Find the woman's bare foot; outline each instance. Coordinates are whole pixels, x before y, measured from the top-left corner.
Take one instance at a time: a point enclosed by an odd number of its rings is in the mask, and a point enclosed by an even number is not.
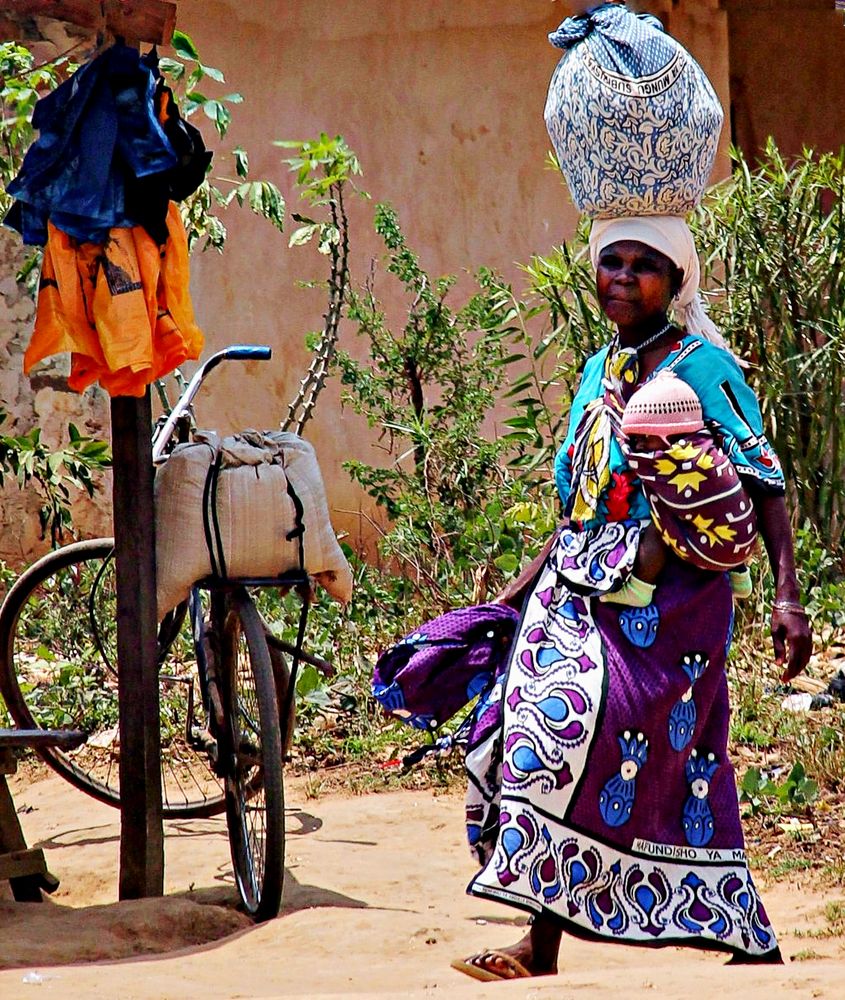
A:
[[[514,945],[480,952],[461,962],[452,963],[454,967],[472,976],[475,970],[488,974],[482,978],[497,979],[521,978],[526,975],[533,976],[553,975],[557,973],[557,961],[562,931],[549,919],[541,915],[535,918],[527,934]]]

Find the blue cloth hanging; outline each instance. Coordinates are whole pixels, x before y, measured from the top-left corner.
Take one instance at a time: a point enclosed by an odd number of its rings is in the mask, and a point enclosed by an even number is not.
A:
[[[202,180],[212,155],[206,152],[198,132],[181,120],[160,80],[156,50],[141,56],[137,50],[118,43],[87,64],[36,105],[32,123],[40,135],[28,151],[19,174],[6,189],[17,201],[4,222],[21,233],[25,243],[43,245],[47,238],[47,221],[79,241],[104,243],[110,229],[144,225],[155,238],[166,238],[165,217],[175,178],[180,198],[189,193],[181,175],[189,162],[193,191]],[[158,109],[164,100],[168,114],[164,123],[160,122]],[[167,131],[181,147],[177,153]],[[166,92],[158,101],[157,90]]]

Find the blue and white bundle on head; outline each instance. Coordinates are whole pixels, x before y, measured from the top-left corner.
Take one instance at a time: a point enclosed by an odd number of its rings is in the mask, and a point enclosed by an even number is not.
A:
[[[606,3],[565,21],[549,38],[553,45],[566,50],[551,80],[544,116],[560,165],[578,209],[593,218],[615,218],[634,215],[684,215],[698,206],[712,169],[724,116],[720,102],[702,69],[680,44],[667,34],[654,16],[634,14],[618,3]]]

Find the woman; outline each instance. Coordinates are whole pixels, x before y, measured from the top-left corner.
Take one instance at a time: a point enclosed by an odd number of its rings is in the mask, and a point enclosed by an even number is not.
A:
[[[671,556],[659,578],[652,604],[629,609],[601,598],[622,587],[631,573],[648,508],[639,482],[626,465],[617,438],[620,415],[633,391],[659,370],[674,370],[700,397],[705,421],[715,430],[750,493],[777,585],[771,626],[775,653],[787,681],[803,669],[812,650],[809,623],[799,600],[782,473],[763,434],[759,408],[735,360],[704,313],[698,292],[699,266],[691,234],[681,218],[656,217],[595,223],[590,237],[599,304],[618,331],[612,343],[588,360],[571,412],[569,432],[556,461],[556,478],[567,518],[540,567],[530,566],[502,598],[509,602],[529,585],[507,675],[490,700],[500,707],[501,727],[478,734],[467,751],[470,786],[467,806],[469,835],[483,866],[467,890],[476,895],[506,902],[534,914],[529,933],[515,945],[453,963],[461,971],[483,980],[556,973],[562,931],[649,946],[688,944],[727,949],[737,961],[780,961],[777,942],[747,869],[733,772],[727,754],[729,711],[725,663],[733,628],[733,604],[727,574],[704,571]],[[680,325],[668,320],[673,306]],[[694,470],[684,470],[695,489]]]

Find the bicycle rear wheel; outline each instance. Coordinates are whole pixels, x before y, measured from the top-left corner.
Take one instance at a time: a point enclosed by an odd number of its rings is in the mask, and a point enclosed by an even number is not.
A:
[[[232,860],[239,892],[246,911],[259,922],[276,916],[280,907],[284,874],[284,803],[281,736],[275,679],[262,621],[246,591],[239,590],[229,596],[221,636],[221,665],[232,750],[225,778],[227,818]]]
[[[0,691],[16,724],[23,728],[54,728],[68,726],[86,731],[89,742],[71,752],[49,747],[38,752],[67,781],[99,800],[117,807],[120,803],[116,622],[113,541],[107,538],[74,543],[45,556],[26,571],[13,586],[0,609]],[[212,773],[207,752],[191,745],[192,729],[205,728],[190,622],[177,616],[162,625],[162,633],[169,627],[166,658],[160,670],[160,707],[162,731],[162,788],[164,816],[175,818],[211,816],[224,810],[226,804],[219,779]]]

